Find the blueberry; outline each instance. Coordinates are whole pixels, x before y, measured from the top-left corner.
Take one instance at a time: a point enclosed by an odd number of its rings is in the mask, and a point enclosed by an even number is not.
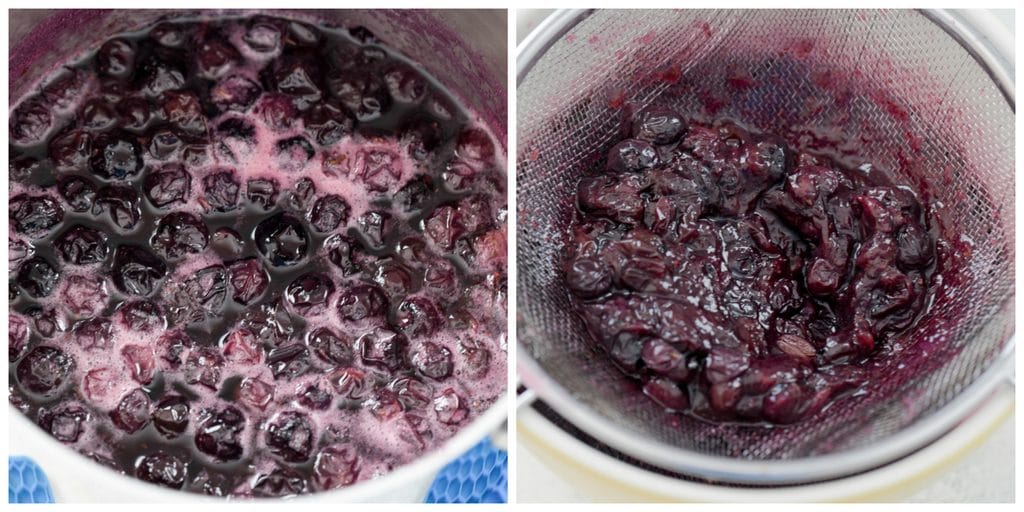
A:
[[[311,224],[318,232],[325,233],[330,232],[338,228],[338,226],[347,222],[350,210],[349,206],[340,196],[331,194],[322,197],[317,200],[309,214],[309,219]]]
[[[304,137],[297,136],[278,141],[276,144],[276,152],[279,169],[287,173],[296,173],[304,169],[316,153],[313,147]]]
[[[176,456],[163,452],[157,452],[139,458],[136,462],[135,476],[141,480],[174,489],[181,489],[185,483],[186,475],[186,464]]]
[[[332,281],[327,275],[318,273],[310,273],[299,276],[285,289],[285,296],[289,303],[301,314],[317,314],[325,309],[329,299],[335,289]]]
[[[148,397],[142,389],[135,389],[124,396],[115,408],[109,415],[115,426],[119,429],[129,434],[135,433],[140,430],[148,424],[150,419],[150,410],[151,403]]]
[[[194,254],[202,252],[207,246],[209,238],[208,231],[204,223],[193,215],[188,213],[176,212],[167,215],[161,218],[157,225],[156,230],[151,240],[151,244],[158,255],[168,260],[176,260],[188,254]]]
[[[161,307],[149,300],[135,300],[123,303],[118,309],[118,313],[123,326],[135,332],[153,332],[158,330],[162,330],[167,325]]]
[[[41,140],[50,129],[52,122],[52,115],[50,110],[39,96],[32,96],[20,103],[12,112],[9,124],[9,133],[12,140],[22,144],[29,144]]]
[[[593,298],[601,295],[609,289],[612,279],[611,270],[606,263],[598,259],[585,257],[572,260],[566,275],[566,279],[569,289],[582,298]]]
[[[384,314],[387,303],[387,299],[378,287],[371,285],[356,285],[344,290],[339,293],[337,305],[339,315],[345,320],[358,321]]]
[[[69,128],[59,133],[50,140],[48,148],[49,157],[58,171],[65,172],[84,171],[90,169],[90,159],[93,152],[93,136],[88,132]]]
[[[304,414],[293,411],[285,411],[280,413],[267,424],[265,441],[270,451],[288,462],[296,463],[305,461],[309,459],[315,439],[315,432],[309,420]]]
[[[141,149],[133,135],[124,132],[114,131],[97,135],[92,144],[92,149],[89,162],[92,172],[103,179],[127,180],[132,178],[141,171],[143,165]]]
[[[353,340],[346,335],[340,335],[334,331],[325,327],[321,327],[310,332],[308,336],[307,343],[317,357],[323,361],[333,366],[343,366],[351,364],[354,358]]]
[[[254,234],[257,249],[270,264],[276,267],[282,267],[295,265],[304,258],[309,248],[309,242],[307,233],[301,222],[290,214],[280,213],[263,220],[255,229]]]
[[[96,197],[96,188],[88,181],[80,177],[72,176],[59,180],[58,185],[58,191],[65,202],[72,211],[79,212],[86,212],[90,210]]]
[[[463,422],[468,416],[468,410],[465,406],[465,400],[452,389],[450,387],[433,399],[434,408],[438,421],[447,424],[455,425]]]
[[[16,373],[18,382],[23,389],[47,399],[53,398],[60,394],[63,386],[71,375],[75,362],[73,358],[57,348],[48,346],[37,346],[28,352],[17,365]]]
[[[152,413],[151,420],[156,430],[166,439],[174,439],[184,433],[189,423],[190,406],[188,401],[183,397],[179,395],[169,395],[160,399],[156,404]]]
[[[31,296],[37,298],[47,297],[52,294],[60,278],[60,271],[44,258],[39,256],[35,256],[22,263],[18,269],[15,280],[19,287]]]
[[[154,292],[167,271],[166,264],[153,254],[143,247],[131,245],[122,245],[115,250],[112,268],[113,280],[117,288],[124,293],[131,295],[146,296]]]
[[[649,143],[641,140],[629,139],[619,143],[610,150],[608,156],[607,168],[611,171],[617,173],[634,173],[649,169],[658,163],[657,150]]]
[[[9,207],[9,218],[16,231],[34,238],[39,238],[46,235],[64,219],[64,211],[59,202],[49,196],[31,196],[22,194],[10,199]]]
[[[680,115],[671,109],[660,106],[651,106],[642,110],[635,115],[632,130],[634,138],[660,145],[670,144],[680,138],[684,130],[683,121]]]
[[[320,490],[326,490],[349,486],[358,480],[360,472],[360,459],[355,449],[348,445],[339,444],[326,447],[317,454],[313,469],[314,473],[314,480]]]
[[[300,343],[296,343],[288,345],[280,346],[273,349],[267,354],[267,362],[275,379],[284,378],[287,380],[291,380],[301,375],[310,369],[309,352],[307,348]]]
[[[436,380],[443,380],[452,374],[453,367],[452,356],[449,349],[436,343],[427,341],[421,344],[419,348],[414,354],[412,358],[412,362],[421,373],[426,376]]]
[[[69,228],[58,236],[54,243],[54,247],[64,262],[76,265],[86,265],[101,262],[105,259],[109,251],[106,234],[94,229],[80,225],[76,225]]]
[[[191,176],[179,165],[173,164],[162,167],[159,171],[154,171],[147,174],[142,188],[145,192],[145,196],[153,206],[161,209],[177,203],[185,204],[191,191]]]
[[[76,443],[85,432],[88,424],[92,419],[91,413],[82,405],[76,402],[65,402],[55,407],[41,410],[38,419],[39,425],[59,441],[65,443]]]
[[[234,171],[226,170],[214,173],[205,177],[202,181],[205,201],[209,208],[217,212],[226,212],[236,209],[238,203],[240,186],[234,175]]]
[[[199,451],[208,455],[219,461],[228,462],[240,459],[243,455],[242,436],[246,427],[246,420],[242,412],[233,406],[228,406],[221,408],[210,408],[200,411],[195,433],[194,444]]]
[[[268,474],[257,475],[252,485],[252,492],[254,496],[263,497],[276,497],[280,498],[301,495],[309,492],[309,482],[294,470],[287,468],[277,468]]]
[[[267,210],[272,209],[276,202],[277,194],[277,182],[271,179],[252,179],[247,182],[246,193],[246,198],[249,202],[261,207],[262,209]]]
[[[106,213],[114,225],[124,230],[132,231],[141,219],[141,211],[138,194],[132,188],[120,186],[107,186],[100,189],[93,206],[92,213],[97,216]]]
[[[254,257],[233,262],[229,267],[230,277],[232,288],[232,297],[235,302],[245,305],[251,304],[263,295],[269,283],[269,278],[259,262]]]
[[[421,337],[433,335],[443,324],[442,314],[433,301],[425,297],[409,297],[400,303],[396,313],[396,326],[409,337]]]
[[[383,367],[393,371],[398,369],[404,365],[408,342],[404,335],[382,328],[377,328],[360,337],[359,342],[361,349],[362,362],[367,365]]]
[[[103,44],[97,53],[96,58],[97,72],[103,75],[109,76],[114,78],[123,79],[130,77],[134,70],[135,64],[136,51],[132,43],[123,39],[110,39]]]

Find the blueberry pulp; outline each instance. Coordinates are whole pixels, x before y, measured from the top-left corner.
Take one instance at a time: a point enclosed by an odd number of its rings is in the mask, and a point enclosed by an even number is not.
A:
[[[348,31],[261,16],[163,22],[134,33],[114,36],[88,57],[68,65],[12,110],[10,250],[10,402],[59,440],[121,472],[162,486],[216,495],[277,496],[331,489],[383,474],[443,442],[496,399],[505,373],[487,363],[503,360],[505,280],[505,175],[492,141],[446,91],[363,29]],[[260,172],[248,159],[262,148],[271,168]],[[425,226],[438,211],[447,212],[444,225]]]
[[[707,125],[684,122],[680,115],[660,105],[636,113],[631,137],[613,146],[603,168],[581,178],[564,276],[573,304],[593,340],[624,373],[637,379],[648,397],[668,410],[712,421],[789,424],[813,415],[839,395],[864,383],[863,363],[887,344],[895,346],[930,303],[931,279],[937,263],[937,230],[912,189],[893,185],[880,169],[869,174],[843,168],[826,158],[796,151],[778,137],[754,133],[726,120]]]

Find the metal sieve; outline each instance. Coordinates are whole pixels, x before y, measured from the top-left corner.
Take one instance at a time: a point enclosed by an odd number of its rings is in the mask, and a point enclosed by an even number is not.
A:
[[[969,415],[1009,374],[1012,368],[1014,271],[1014,116],[1012,66],[961,14],[949,12],[824,10],[601,10],[558,12],[524,42],[518,61],[518,368],[523,381],[556,412],[593,439],[631,457],[688,478],[757,486],[816,482],[855,474],[894,461],[933,441]],[[703,120],[728,117],[764,132],[780,134],[797,147],[818,136],[892,174],[899,184],[916,186],[944,214],[943,237],[968,245],[958,272],[941,275],[932,307],[907,336],[903,352],[879,363],[863,391],[836,401],[815,416],[793,426],[773,428],[704,422],[685,415],[668,415],[589,343],[581,320],[573,312],[560,270],[579,176],[601,162],[630,113],[653,103],[671,106],[684,115]]]

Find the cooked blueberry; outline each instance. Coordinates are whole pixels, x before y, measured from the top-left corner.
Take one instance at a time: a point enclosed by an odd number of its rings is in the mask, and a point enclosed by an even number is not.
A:
[[[148,397],[142,389],[135,389],[124,396],[115,408],[109,415],[115,426],[119,429],[129,434],[135,433],[140,430],[148,424],[150,419],[150,410],[151,403]]]
[[[300,495],[309,492],[309,483],[306,478],[289,468],[276,468],[268,474],[262,474],[257,476],[252,485],[252,492],[254,496],[263,497],[273,497],[282,498]]]
[[[436,380],[442,380],[450,376],[453,370],[452,356],[449,349],[436,343],[427,341],[423,343],[415,353],[412,358],[413,363],[422,374]]]
[[[240,186],[232,171],[220,171],[205,177],[202,181],[203,185],[204,198],[210,209],[219,212],[224,212],[232,210],[236,208],[238,203]]]
[[[236,407],[228,406],[220,409],[212,408],[200,411],[194,441],[197,449],[219,461],[227,462],[237,460],[242,456],[244,450],[241,437],[246,427],[246,421],[244,415]]]
[[[53,408],[41,410],[39,416],[39,425],[59,441],[66,443],[75,443],[85,432],[88,424],[92,419],[92,414],[81,404],[74,402],[66,402]]]
[[[607,166],[609,170],[617,173],[638,172],[652,167],[659,162],[657,152],[650,143],[639,140],[630,139],[619,143],[609,151]]]
[[[60,180],[58,184],[58,190],[71,210],[77,212],[85,212],[90,210],[96,197],[96,188],[88,181],[82,178],[75,176],[71,176]]]
[[[401,367],[405,362],[406,352],[408,343],[406,337],[401,334],[382,328],[378,328],[360,337],[359,342],[362,348],[362,360],[364,364],[384,367],[393,371]]]
[[[271,420],[266,428],[266,443],[271,452],[288,462],[298,463],[309,459],[315,439],[315,432],[308,419],[304,414],[292,411],[284,411]]]
[[[593,258],[580,258],[571,262],[566,275],[566,281],[569,289],[581,297],[587,298],[599,296],[609,289],[612,279],[611,269],[603,261]]]
[[[111,39],[102,45],[99,50],[96,57],[97,67],[97,71],[101,74],[121,79],[128,78],[134,70],[136,52],[132,43],[123,39]]]
[[[345,223],[348,219],[350,209],[347,203],[339,195],[326,195],[317,200],[309,214],[310,222],[317,231],[324,233],[333,231],[340,225]]]
[[[662,145],[674,142],[680,137],[684,129],[682,117],[674,111],[668,108],[660,106],[652,106],[644,109],[636,114],[632,128],[633,137],[656,144]]]
[[[176,212],[162,217],[158,223],[151,241],[153,247],[157,254],[168,260],[174,260],[189,254],[201,253],[206,247],[209,240],[209,235],[205,224],[193,215],[188,213]]]
[[[106,186],[99,190],[92,211],[93,215],[101,215],[105,213],[114,225],[125,230],[132,230],[141,219],[141,210],[137,193],[131,188],[119,186]]]
[[[277,184],[274,180],[268,179],[252,179],[247,182],[246,193],[246,197],[248,201],[266,210],[271,209],[276,202],[277,194]]]
[[[93,142],[90,160],[90,167],[93,173],[105,179],[114,179],[123,180],[132,178],[141,170],[143,165],[141,151],[135,138],[129,134],[118,132],[109,132],[97,136]]]
[[[190,406],[188,401],[183,397],[179,395],[170,395],[164,397],[157,402],[152,413],[151,421],[158,432],[164,437],[168,439],[173,439],[184,433],[189,423]]]
[[[108,253],[107,235],[97,230],[76,224],[58,236],[54,243],[54,247],[65,262],[77,265],[86,265],[103,261]]]
[[[267,363],[270,367],[271,371],[275,378],[282,378],[290,380],[306,372],[310,368],[309,353],[307,348],[303,345],[299,343],[295,343],[274,348],[267,354]]]
[[[186,463],[175,456],[161,451],[138,458],[136,463],[135,474],[141,480],[174,489],[181,489],[185,483],[186,475]]]
[[[28,99],[19,104],[12,113],[9,124],[9,133],[12,140],[19,143],[28,144],[41,140],[50,129],[52,121],[52,115],[50,111],[43,103],[42,98],[36,96]]]
[[[115,250],[112,268],[113,280],[118,289],[124,293],[132,295],[146,296],[152,293],[167,272],[166,264],[146,249],[139,246],[123,245]]]
[[[24,389],[48,399],[56,397],[62,390],[63,386],[70,376],[75,364],[74,359],[57,348],[48,346],[37,346],[28,352],[17,365],[16,373],[19,384]]]
[[[27,293],[33,297],[40,298],[50,296],[55,289],[60,278],[60,272],[48,261],[42,257],[36,256],[22,263],[19,267],[16,276],[16,283]]]
[[[159,160],[168,160],[174,155],[183,147],[184,143],[177,135],[170,131],[163,131],[154,135],[150,141],[148,151],[153,157]]]
[[[56,200],[48,196],[36,196],[20,195],[10,199],[10,211],[9,218],[18,233],[22,233],[34,238],[40,237],[46,234],[64,219],[64,210]]]
[[[328,87],[330,91],[346,108],[355,113],[358,120],[364,122],[372,120],[378,117],[390,106],[391,98],[387,86],[382,79],[375,75],[352,70],[328,78]]]
[[[185,203],[189,196],[191,189],[191,176],[178,164],[164,166],[161,170],[150,172],[145,179],[144,186],[145,195],[153,206],[163,208],[176,203]]]
[[[356,482],[360,473],[360,460],[358,454],[351,446],[343,445],[333,445],[325,448],[318,453],[314,466],[314,478],[320,490],[328,490],[347,486]]]
[[[316,313],[325,309],[328,301],[334,290],[334,284],[327,275],[318,273],[310,273],[297,277],[285,290],[285,296],[289,303],[300,313]]]
[[[296,264],[304,258],[309,248],[308,236],[301,222],[296,218],[284,213],[279,213],[264,220],[255,228],[254,235],[257,248],[262,255],[274,266],[291,266]]]
[[[371,285],[356,285],[343,290],[339,293],[337,305],[339,315],[344,319],[352,321],[357,321],[384,314],[387,303],[387,299],[380,289]]]
[[[434,333],[441,327],[443,322],[441,313],[433,301],[425,297],[410,297],[400,303],[396,315],[396,326],[408,335],[413,337],[428,336]]]
[[[311,144],[303,137],[293,137],[278,141],[276,145],[277,159],[279,169],[287,173],[295,173],[301,171],[315,155],[315,151]]]
[[[268,285],[269,278],[257,259],[249,258],[232,263],[229,267],[233,299],[240,304],[247,305],[252,303],[263,295]]]
[[[323,361],[333,366],[342,366],[350,364],[354,359],[353,341],[345,334],[340,335],[334,331],[326,327],[322,327],[314,330],[309,334],[307,343],[317,357]]]

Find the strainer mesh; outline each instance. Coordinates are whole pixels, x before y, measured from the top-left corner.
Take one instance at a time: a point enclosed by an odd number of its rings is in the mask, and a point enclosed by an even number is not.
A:
[[[943,29],[917,11],[696,11],[628,11],[596,11],[577,24],[540,58],[518,87],[518,237],[520,341],[544,371],[595,412],[643,437],[705,454],[755,459],[784,459],[843,451],[871,444],[916,422],[945,405],[992,364],[1013,331],[1014,235],[1013,162],[1013,109],[981,65]],[[900,184],[913,185],[943,216],[943,238],[961,242],[970,250],[953,251],[940,275],[933,308],[912,331],[898,357],[880,353],[865,391],[837,402],[815,417],[792,427],[775,429],[710,424],[684,416],[666,415],[587,343],[580,319],[573,313],[560,271],[578,177],[600,162],[630,113],[657,100],[695,119],[732,118],[761,131],[780,134],[797,147],[822,138],[838,148],[835,157],[890,170]]]

